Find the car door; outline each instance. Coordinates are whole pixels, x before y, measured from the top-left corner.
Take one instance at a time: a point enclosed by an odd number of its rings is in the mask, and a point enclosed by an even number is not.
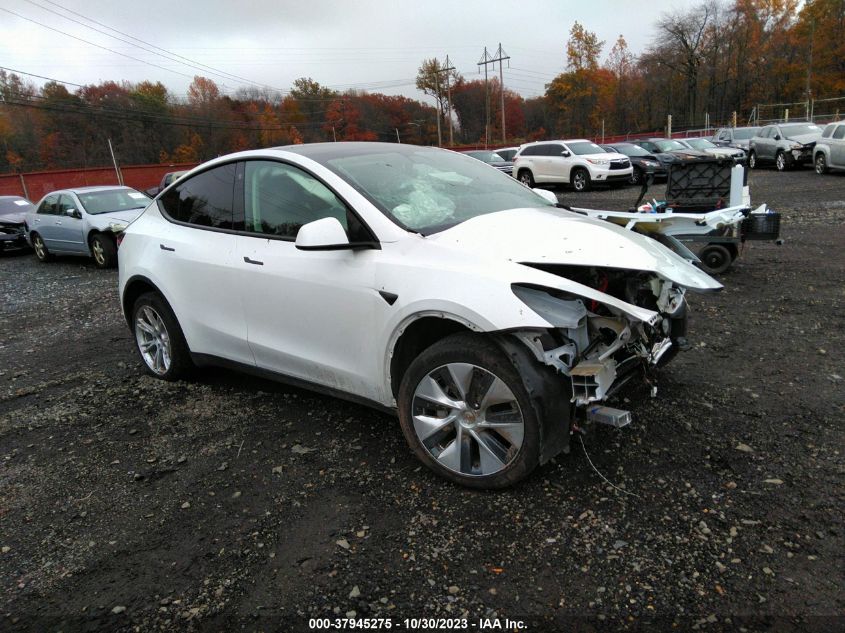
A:
[[[49,250],[62,250],[57,247],[56,237],[57,229],[56,222],[58,218],[59,198],[60,194],[50,194],[43,199],[37,208],[30,231],[38,233]]]
[[[758,160],[764,160],[769,159],[771,155],[769,146],[773,141],[770,137],[775,129],[771,126],[767,126],[762,129],[759,134],[754,140],[754,147]]]
[[[237,163],[231,162],[205,170],[172,188],[158,200],[159,210],[169,222],[162,228],[161,241],[152,255],[160,260],[152,269],[167,271],[165,290],[193,353],[210,355],[253,366],[254,362],[247,340],[246,325],[239,292],[240,273],[234,261],[235,235],[234,191]]]
[[[317,384],[374,399],[380,396],[372,379],[372,364],[377,355],[369,328],[382,321],[389,306],[375,288],[375,263],[381,250],[299,250],[294,243],[301,225],[332,216],[340,222],[352,242],[374,241],[373,237],[343,200],[317,178],[295,165],[269,160],[245,161],[243,172],[244,230],[237,238],[236,260],[240,269],[239,286],[246,315],[249,343],[258,367]]]
[[[833,132],[828,142],[829,142],[831,156],[831,165],[840,168],[845,168],[845,122],[837,126]]]
[[[545,168],[547,175],[547,180],[551,182],[569,182],[569,175],[572,165],[571,153],[563,144],[557,143],[544,144],[544,152]]]
[[[55,231],[54,241],[56,249],[69,252],[84,253],[88,251],[83,230],[82,205],[72,194],[62,193],[59,199],[56,218],[54,223]]]

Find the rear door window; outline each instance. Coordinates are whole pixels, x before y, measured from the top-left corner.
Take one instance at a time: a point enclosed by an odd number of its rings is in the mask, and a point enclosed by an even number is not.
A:
[[[837,140],[845,138],[845,124],[841,125],[839,125],[834,132],[832,137]]]
[[[202,172],[168,191],[159,201],[160,206],[168,217],[176,221],[200,227],[219,229],[234,229],[234,217],[233,206],[236,170],[236,163],[229,163]]]

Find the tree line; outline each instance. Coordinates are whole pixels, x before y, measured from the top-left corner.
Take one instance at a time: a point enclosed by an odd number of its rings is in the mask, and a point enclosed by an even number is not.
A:
[[[353,140],[437,144],[439,119],[443,144],[447,143],[450,120],[455,144],[500,144],[567,136],[599,137],[602,132],[620,134],[660,130],[671,113],[675,129],[730,121],[735,111],[741,126],[758,104],[799,102],[845,96],[845,0],[707,0],[661,16],[653,26],[654,38],[642,54],[634,56],[622,34],[609,46],[577,21],[561,51],[565,70],[546,84],[543,96],[526,99],[497,81],[470,80],[430,59],[422,61],[415,83],[420,91],[435,98],[436,108],[408,97],[353,91],[337,92],[309,78],[298,78],[285,94],[261,88],[243,88],[228,96],[211,79],[196,76],[184,96],[171,93],[161,82],[107,82],[79,87],[51,80],[39,87],[15,72],[0,71],[0,173],[68,167],[102,166],[111,162],[109,139],[121,164],[197,162],[237,150],[305,142]],[[845,99],[831,103],[829,117],[845,111]],[[792,116],[808,115],[795,105]],[[505,136],[501,130],[504,104]]]

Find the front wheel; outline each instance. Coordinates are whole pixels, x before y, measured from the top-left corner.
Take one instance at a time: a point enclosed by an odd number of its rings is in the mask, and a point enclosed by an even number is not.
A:
[[[815,170],[817,174],[822,175],[827,173],[828,169],[825,156],[823,153],[819,153],[816,157],[814,163]]]
[[[589,191],[591,184],[590,174],[584,169],[579,168],[573,171],[571,178],[571,184],[575,191],[579,193]]]
[[[34,250],[37,258],[40,262],[47,262],[51,260],[52,256],[48,250],[41,236],[37,233],[33,233],[31,239]]]
[[[752,150],[749,154],[748,159],[748,165],[749,169],[755,169],[757,166],[757,161],[756,152]]]
[[[782,172],[787,170],[789,166],[786,155],[783,151],[779,151],[776,156],[775,162],[776,168],[778,171]]]
[[[92,254],[98,268],[114,268],[117,264],[117,251],[116,244],[113,238],[102,234],[96,234],[91,237],[90,244]]]
[[[530,188],[533,188],[535,184],[535,181],[532,174],[530,170],[524,169],[518,173],[518,179],[521,183]]]
[[[643,173],[642,169],[638,167],[634,167],[631,175],[629,179],[629,183],[636,185],[640,184],[643,180]]]
[[[540,422],[522,378],[504,352],[492,341],[476,334],[456,334],[442,340],[422,352],[412,363],[402,379],[398,397],[400,423],[408,444],[419,459],[440,476],[466,486],[485,489],[509,487],[528,475],[538,465],[541,447]]]
[[[135,337],[136,347],[148,373],[158,378],[171,381],[185,376],[193,366],[190,356],[189,349],[177,320],[169,305],[158,293],[150,292],[141,295],[135,302],[132,312],[132,329]]]

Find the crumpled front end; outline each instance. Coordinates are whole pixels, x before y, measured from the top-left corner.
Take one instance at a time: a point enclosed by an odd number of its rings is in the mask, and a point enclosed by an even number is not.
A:
[[[584,406],[604,400],[635,378],[646,379],[651,370],[666,363],[679,351],[687,347],[686,336],[687,309],[684,288],[649,272],[587,267],[550,265],[541,268],[597,290],[640,310],[624,310],[618,300],[611,305],[596,299],[587,299],[550,288],[518,284],[512,286],[514,293],[526,304],[555,327],[544,332],[524,331],[513,333],[531,349],[537,359],[568,378],[571,384],[573,404]]]

